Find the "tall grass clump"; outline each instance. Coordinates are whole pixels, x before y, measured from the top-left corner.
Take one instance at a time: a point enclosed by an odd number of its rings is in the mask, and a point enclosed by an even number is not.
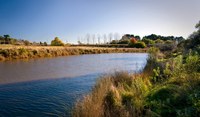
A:
[[[116,72],[116,73],[102,77],[97,83],[90,94],[86,95],[83,99],[77,102],[75,107],[73,111],[73,116],[76,117],[94,117],[92,116],[99,117],[133,117],[142,116],[146,114],[143,110],[147,111],[144,108],[144,98],[149,91],[151,84],[149,80],[141,75],[137,75],[137,77],[125,72]]]
[[[103,102],[104,98],[109,90],[112,83],[111,78],[108,76],[104,76],[104,78],[99,79],[97,82],[97,83],[92,90],[92,93],[89,94],[83,97],[83,99],[78,101],[77,102],[74,108],[72,113],[74,117],[102,117],[104,114]]]

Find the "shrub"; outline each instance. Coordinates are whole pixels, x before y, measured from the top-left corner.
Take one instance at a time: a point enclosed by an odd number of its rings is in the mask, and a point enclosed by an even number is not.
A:
[[[25,40],[24,43],[26,46],[30,45],[30,42],[27,40]]]
[[[130,41],[130,43],[134,44],[137,43],[137,39],[133,38],[131,38]]]
[[[159,39],[155,40],[155,43],[158,43],[163,44],[165,42],[163,40]]]
[[[135,43],[130,42],[132,43],[129,43],[129,47],[140,48],[145,48],[146,46],[147,45],[143,42],[139,42]]]
[[[145,48],[146,46],[147,45],[143,42],[138,42],[134,44],[134,47],[139,48]]]
[[[146,44],[154,44],[156,43],[152,40],[148,39],[143,39],[142,41]]]
[[[129,44],[130,42],[130,40],[128,39],[123,39],[119,41],[118,44]]]
[[[64,43],[57,37],[55,37],[55,39],[51,41],[51,45],[54,46],[64,46]]]

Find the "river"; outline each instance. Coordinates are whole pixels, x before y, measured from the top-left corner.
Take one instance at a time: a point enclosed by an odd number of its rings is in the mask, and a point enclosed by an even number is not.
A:
[[[145,66],[147,57],[148,55],[144,53],[117,53],[113,54],[93,54],[89,55],[69,56],[64,57],[48,58],[25,60],[8,61],[4,62],[0,62],[0,117],[13,117],[17,116],[30,117],[68,116],[69,116],[74,103],[78,99],[82,96],[90,91],[95,82],[99,76],[105,74],[123,70],[123,71],[134,72],[140,71]]]

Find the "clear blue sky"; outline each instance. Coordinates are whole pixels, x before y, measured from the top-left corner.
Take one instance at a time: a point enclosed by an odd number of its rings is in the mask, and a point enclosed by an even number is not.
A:
[[[0,35],[8,34],[12,37],[24,39],[27,39],[31,41],[46,41],[50,42],[53,38],[57,36],[64,41],[76,43],[78,36],[84,36],[88,33],[93,34],[107,34],[111,32],[113,33],[117,32],[121,34],[129,33],[136,34],[141,36],[148,35],[153,33],[167,36],[168,35],[181,36],[185,37],[185,38],[195,30],[194,26],[200,19],[200,0],[0,0]]]

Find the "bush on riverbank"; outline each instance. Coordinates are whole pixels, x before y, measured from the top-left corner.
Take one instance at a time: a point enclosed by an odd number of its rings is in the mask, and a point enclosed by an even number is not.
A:
[[[65,44],[57,37],[55,37],[55,39],[51,41],[51,46],[64,46]]]

